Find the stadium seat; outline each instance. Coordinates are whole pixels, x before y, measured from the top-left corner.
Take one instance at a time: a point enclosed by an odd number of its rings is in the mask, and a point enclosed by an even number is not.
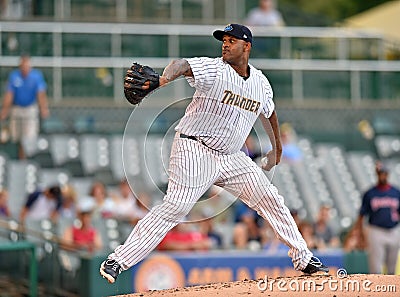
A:
[[[27,194],[33,192],[36,188],[38,184],[38,176],[39,166],[35,163],[31,161],[22,161],[10,160],[8,163],[7,188],[9,193],[9,205],[11,214],[13,218],[18,218],[22,207],[25,203],[27,196]]]
[[[292,169],[297,182],[297,186],[301,197],[304,203],[304,207],[308,210],[307,214],[308,214],[309,219],[313,220],[314,218],[313,216],[317,213],[321,203],[321,200],[308,174],[307,173],[306,165],[302,162],[290,165]]]
[[[6,188],[7,182],[7,171],[8,161],[8,157],[7,155],[0,152],[0,189],[2,189]]]
[[[54,165],[52,157],[50,151],[50,143],[48,137],[44,135],[39,135],[38,138],[30,139],[26,139],[22,142],[24,147],[24,151],[27,158],[36,162],[43,168],[52,168]]]
[[[341,222],[341,227],[345,228],[349,227],[352,222],[357,216],[359,204],[359,193],[345,161],[343,150],[338,145],[323,144],[319,144],[316,149],[317,157],[320,158],[322,164],[321,169],[326,182],[333,198],[334,208],[337,209]]]
[[[71,186],[72,185],[76,192],[78,200],[87,196],[88,196],[92,185],[94,181],[94,178],[92,177],[72,177],[70,181]]]
[[[41,220],[31,219],[27,217],[24,225],[25,239],[35,244],[36,248],[36,256],[40,266],[40,270],[38,271],[39,277],[42,281],[55,284],[59,281],[59,271],[55,263],[55,259],[56,255],[55,250],[55,238],[56,226],[51,220],[45,219]]]
[[[399,136],[387,135],[380,135],[375,138],[375,144],[379,157],[382,158],[400,157],[400,138]]]
[[[110,163],[111,161],[110,167],[113,175],[116,180],[122,180],[125,176],[122,158],[122,150],[123,136],[119,134],[115,134],[117,135],[112,135],[109,140],[110,144]]]
[[[278,188],[280,194],[285,198],[285,202],[287,206],[291,209],[299,209],[305,207],[304,203],[299,194],[299,189],[298,191],[297,185],[294,179],[293,173],[290,169],[290,165],[286,163],[282,163],[273,171],[273,175],[270,179],[274,185]]]
[[[76,276],[81,264],[80,258],[78,253],[61,249],[58,249],[58,259],[62,268],[60,275],[65,284],[67,288],[72,288],[74,289],[78,286],[75,284],[70,284],[69,282],[73,281]],[[57,223],[56,230],[56,235],[60,238],[62,238],[64,233],[66,229],[74,224],[75,219],[60,217]]]
[[[370,186],[376,182],[375,178],[374,167],[374,158],[370,152],[356,151],[351,151],[346,154],[347,163],[350,171],[353,177],[359,191],[362,192],[366,191]]]
[[[319,160],[315,157],[315,153],[313,148],[314,144],[308,139],[303,137],[298,140],[298,145],[303,155],[303,163],[305,167],[306,176],[309,177],[303,182],[308,185],[306,187],[311,187],[310,191],[314,194],[314,204],[318,205],[318,208],[322,204],[332,204],[332,199],[327,187],[326,183],[322,176],[320,166]],[[304,179],[304,172],[303,177]]]
[[[12,241],[13,242],[17,241],[21,239],[21,235],[18,229],[19,225],[17,221],[15,219],[5,218],[0,218],[0,219],[2,226],[4,223],[4,228],[0,226],[0,240],[5,241],[3,242],[8,242]]]
[[[71,179],[70,173],[66,170],[61,168],[45,169],[44,170],[43,168],[39,170],[39,179],[38,181],[40,186],[43,188],[55,185],[64,186],[69,183],[70,177]]]
[[[119,225],[118,221],[114,219],[109,219],[100,218],[96,219],[93,219],[92,224],[93,222],[93,225],[97,230],[100,234],[102,239],[103,245],[103,250],[100,252],[107,253],[108,253],[113,250],[120,244],[122,240],[120,234],[118,225]]]
[[[55,231],[55,226],[50,220],[46,219],[42,220],[33,219],[26,217],[24,225],[24,231],[25,239],[35,244],[37,248],[36,250],[37,254],[36,255],[39,261],[41,261],[47,256],[53,252],[53,246],[50,241],[50,240],[54,239]]]
[[[146,178],[147,184],[151,187],[157,186],[161,186],[165,185],[168,181],[168,175],[167,171],[169,162],[169,157],[171,145],[171,140],[169,138],[156,135],[148,135],[144,140],[143,144],[140,145],[144,147],[144,169],[147,171],[142,173]]]
[[[61,167],[69,171],[72,176],[83,176],[84,174],[81,162],[80,155],[80,149],[79,138],[74,135],[66,134],[54,134],[49,136],[50,146],[50,150],[54,163],[55,167]]]
[[[94,117],[85,115],[81,115],[74,119],[74,130],[75,132],[80,134],[85,133],[91,133],[95,132],[95,121]]]
[[[108,136],[99,135],[95,134],[85,134],[80,136],[81,160],[84,172],[86,176],[91,175],[97,180],[101,181],[106,184],[113,185],[117,182],[113,175],[111,167],[110,144]]]
[[[120,137],[113,137],[111,141],[112,141],[111,151],[112,165],[113,174],[120,179],[124,177],[125,174],[129,177],[127,178],[140,176],[145,168],[143,165],[143,159],[141,150],[142,136],[141,138],[134,136],[126,136],[125,134],[124,138]]]
[[[43,120],[41,124],[41,132],[47,134],[60,133],[64,133],[62,132],[67,131],[68,128],[66,124],[63,120],[56,116],[53,115]]]

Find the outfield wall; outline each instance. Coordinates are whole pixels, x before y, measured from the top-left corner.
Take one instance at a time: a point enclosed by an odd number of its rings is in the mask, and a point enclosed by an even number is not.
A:
[[[113,295],[152,290],[188,286],[247,279],[258,279],[266,276],[272,277],[300,275],[293,268],[289,257],[284,253],[271,255],[264,252],[248,252],[228,251],[216,252],[177,253],[154,253],[128,271],[121,274],[116,284],[111,285],[101,278],[98,272],[100,263],[105,259],[101,256],[88,259],[82,259],[82,265],[80,283],[80,296],[92,297]],[[368,273],[366,254],[362,252],[344,253],[339,249],[327,252],[314,254],[330,267],[331,274],[335,275],[339,269],[344,269],[349,273]]]

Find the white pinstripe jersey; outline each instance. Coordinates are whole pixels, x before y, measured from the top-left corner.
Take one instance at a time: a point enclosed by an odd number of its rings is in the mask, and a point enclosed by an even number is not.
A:
[[[176,128],[182,134],[201,137],[207,146],[224,153],[233,153],[238,151],[243,147],[244,143],[260,113],[269,118],[275,107],[272,88],[267,78],[257,69],[250,65],[250,77],[245,80],[227,63],[220,58],[201,57],[186,59],[190,65],[194,77],[185,77],[190,85],[196,89],[191,102],[186,109],[185,114]]]

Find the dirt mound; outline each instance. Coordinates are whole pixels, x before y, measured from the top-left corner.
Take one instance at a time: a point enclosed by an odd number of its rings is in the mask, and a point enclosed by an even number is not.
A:
[[[326,296],[335,297],[344,296],[348,297],[365,296],[399,296],[400,292],[400,277],[391,275],[376,275],[368,274],[340,275],[339,272],[337,276],[327,275],[305,276],[278,278],[268,278],[257,280],[247,280],[232,282],[189,287],[147,292],[124,295],[120,295],[120,297],[145,297],[149,296],[154,297],[184,297],[203,296],[212,297],[253,296],[267,297],[282,296]]]

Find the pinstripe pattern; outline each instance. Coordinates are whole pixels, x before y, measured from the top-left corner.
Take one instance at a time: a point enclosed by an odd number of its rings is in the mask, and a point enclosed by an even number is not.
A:
[[[221,164],[222,171],[221,178],[216,182],[228,191],[237,196],[250,207],[257,211],[257,213],[269,222],[277,237],[287,245],[290,249],[289,253],[296,269],[303,269],[308,263],[313,254],[308,250],[307,246],[298,229],[289,210],[284,203],[284,199],[278,192],[276,188],[268,179],[261,169],[247,156],[242,151],[231,155],[224,155]]]
[[[153,208],[134,228],[124,244],[118,246],[109,258],[117,261],[121,266],[125,270],[136,264],[149,254],[161,241],[169,230],[179,223],[188,213],[200,197],[214,184],[221,186],[241,199],[269,222],[278,238],[290,247],[289,254],[296,270],[304,269],[312,257],[288,209],[284,204],[284,200],[259,167],[240,150],[253,125],[260,113],[269,118],[274,109],[273,93],[269,82],[260,71],[250,65],[250,76],[246,81],[220,58],[194,58],[188,60],[195,78],[187,78],[190,85],[196,88],[194,96],[178,126],[171,152],[169,168],[169,180],[167,192],[162,204]],[[191,139],[179,137],[180,133],[200,137],[206,145]]]
[[[148,255],[161,241],[169,230],[178,224],[189,212],[195,203],[208,189],[215,181],[219,174],[218,153],[193,140],[180,138],[177,132],[171,152],[169,171],[169,180],[167,192],[162,204],[154,207],[143,219],[138,222],[123,245],[118,246],[109,258],[114,259],[121,265],[124,270],[134,265]]]
[[[224,153],[233,153],[239,151],[242,147],[244,142],[260,113],[269,117],[273,111],[275,106],[272,99],[273,95],[272,89],[266,77],[258,70],[250,65],[250,76],[246,81],[228,64],[223,62],[222,58],[202,58],[187,59],[192,69],[194,78],[188,77],[187,79],[190,85],[197,88],[192,101],[187,108],[184,116],[176,128],[179,131],[187,135],[201,136],[203,140],[210,147]],[[243,99],[250,99],[251,101],[259,102],[259,107],[254,113],[239,107]],[[226,91],[231,92],[234,98],[231,103],[222,103]],[[229,101],[228,97],[224,102]]]
[[[312,256],[299,232],[295,223],[281,196],[262,171],[254,162],[241,151],[230,155],[219,153],[207,148],[196,141],[176,137],[171,154],[169,183],[167,193],[162,204],[154,207],[143,219],[139,221],[124,244],[119,246],[109,258],[116,260],[125,270],[134,265],[147,256],[161,241],[169,230],[181,221],[188,213],[196,202],[212,184],[217,184],[237,196],[269,222],[279,239],[290,247],[290,253],[295,269],[302,269],[306,266]]]

